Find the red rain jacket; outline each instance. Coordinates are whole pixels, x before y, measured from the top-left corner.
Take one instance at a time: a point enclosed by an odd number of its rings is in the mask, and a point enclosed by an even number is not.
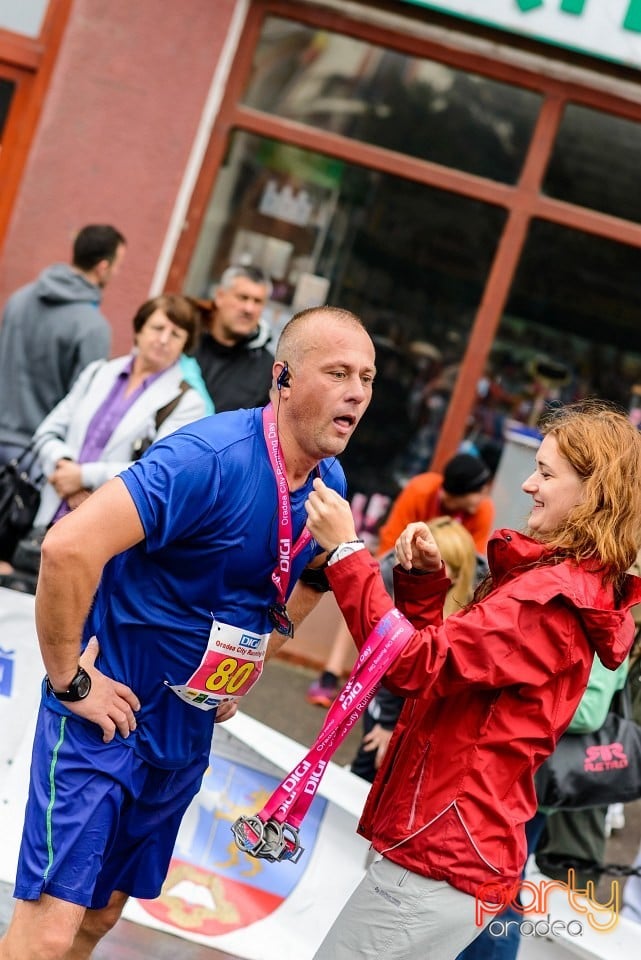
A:
[[[442,621],[441,610],[449,582],[443,572],[418,576],[394,569],[396,604],[418,630],[385,676],[385,687],[408,698],[362,815],[359,830],[385,857],[414,872],[440,880],[474,896],[482,883],[493,882],[505,888],[518,884],[526,857],[524,825],[538,809],[532,776],[571,721],[587,683],[595,652],[610,670],[622,663],[632,643],[634,626],[628,607],[641,600],[641,578],[629,577],[618,608],[610,585],[604,585],[600,574],[568,560],[554,565],[531,566],[546,555],[543,545],[514,531],[501,530],[489,542],[488,559],[496,587],[483,601]],[[362,550],[327,568],[328,579],[359,649],[392,602],[381,581],[377,561]]]

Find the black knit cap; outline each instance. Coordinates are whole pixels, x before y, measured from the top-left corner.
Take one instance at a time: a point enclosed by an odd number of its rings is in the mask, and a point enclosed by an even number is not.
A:
[[[443,487],[446,492],[456,496],[476,492],[482,488],[489,480],[492,472],[482,459],[471,454],[462,453],[454,456],[446,464],[443,473]]]

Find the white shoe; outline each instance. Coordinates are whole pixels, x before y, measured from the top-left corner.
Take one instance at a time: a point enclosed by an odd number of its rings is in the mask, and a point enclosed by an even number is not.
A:
[[[609,806],[606,814],[605,823],[605,831],[606,837],[609,837],[614,830],[622,830],[625,826],[625,820],[624,805],[620,802]]]

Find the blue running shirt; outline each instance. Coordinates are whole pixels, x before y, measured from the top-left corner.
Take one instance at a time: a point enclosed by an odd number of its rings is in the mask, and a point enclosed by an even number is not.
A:
[[[277,561],[278,492],[263,436],[261,408],[221,413],[186,426],[151,446],[145,456],[120,475],[138,509],[146,540],[113,558],[106,566],[85,627],[84,642],[95,633],[101,646],[96,666],[107,675],[131,686],[141,701],[136,731],[125,741],[149,762],[165,768],[181,768],[209,751],[215,711],[204,712],[180,700],[164,683],[184,684],[199,665],[207,645],[213,618],[261,634],[271,632],[267,611],[277,592],[270,578]],[[291,496],[294,543],[305,525],[306,514],[304,507],[315,474]],[[335,459],[329,459],[318,466],[324,482],[344,496],[346,488],[343,470]],[[302,570],[321,549],[312,539],[293,562],[290,592]],[[52,697],[47,697],[47,705],[62,712],[68,711]]]

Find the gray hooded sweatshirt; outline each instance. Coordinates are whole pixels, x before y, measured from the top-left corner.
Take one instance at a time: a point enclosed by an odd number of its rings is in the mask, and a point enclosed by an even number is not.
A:
[[[67,393],[80,372],[90,362],[108,357],[111,343],[111,328],[99,308],[103,291],[67,264],[54,264],[43,271],[37,280],[17,290],[7,302],[0,331],[0,444],[28,445],[32,435],[44,418]]]

